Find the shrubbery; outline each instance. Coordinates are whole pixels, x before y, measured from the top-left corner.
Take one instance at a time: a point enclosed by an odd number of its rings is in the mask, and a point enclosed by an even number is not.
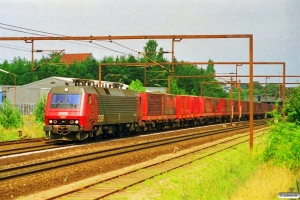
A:
[[[46,102],[46,95],[44,94],[36,104],[36,106],[34,112],[34,116],[36,117],[36,121],[41,122],[43,123],[44,121],[44,117]]]
[[[297,87],[292,89],[292,90],[289,96],[286,100],[284,107],[284,111],[287,115],[287,120],[291,122],[296,122],[294,123],[300,124],[300,86]]]
[[[12,104],[7,100],[5,100],[0,108],[0,125],[7,129],[12,128],[17,128],[23,126],[24,122],[23,116],[22,115],[19,110],[15,109],[14,108]]]
[[[144,88],[142,83],[141,83],[137,78],[135,82],[133,79],[131,83],[128,87],[129,90],[134,90],[138,92],[146,92],[146,89]]]
[[[291,169],[300,169],[300,126],[297,120],[290,120],[294,118],[287,118],[288,120],[282,118],[282,114],[275,110],[271,113],[273,117],[271,125],[269,132],[269,136],[267,145],[266,149],[264,153],[264,157],[265,161],[271,160],[276,164],[283,165]],[[294,110],[293,109],[291,104],[290,110]],[[295,107],[299,106],[297,104]]]
[[[266,161],[271,160],[275,163],[280,165],[284,165],[291,169],[300,168],[300,126],[294,123],[288,122],[279,122],[270,127],[270,131],[269,138],[266,150],[265,149],[264,157]]]

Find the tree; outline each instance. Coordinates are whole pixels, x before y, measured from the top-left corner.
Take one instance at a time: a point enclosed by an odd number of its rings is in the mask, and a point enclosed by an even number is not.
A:
[[[152,62],[152,60],[156,60],[156,49],[158,45],[156,41],[154,40],[149,40],[146,44],[146,46],[144,48],[144,52],[146,56],[146,58],[145,58],[147,62]]]
[[[205,69],[205,73],[207,76],[211,76],[215,75],[215,71],[216,72],[214,68],[214,64],[208,64],[206,70]],[[212,78],[207,78],[208,81],[213,81],[214,80],[213,76]],[[209,62],[213,63],[213,60],[209,59],[208,62],[211,63]]]
[[[171,89],[170,93],[172,94],[179,95],[185,95],[186,93],[184,89],[178,87],[177,82],[177,80],[173,80],[171,83],[171,86],[170,91]]]
[[[300,103],[299,105],[300,99],[300,86],[297,87],[292,89],[290,95],[286,100],[284,107],[284,111],[287,115],[287,117],[288,121],[295,122],[298,124],[300,124]]]
[[[146,89],[144,88],[142,83],[141,83],[137,78],[135,82],[134,79],[129,86],[128,88],[129,90],[133,90],[139,92],[146,92]]]
[[[46,103],[46,94],[44,94],[36,104],[36,106],[34,110],[34,116],[36,117],[36,121],[44,123],[42,122],[44,122],[44,118]]]
[[[253,83],[254,95],[262,95],[263,97],[264,92],[264,88],[258,81],[254,81]]]
[[[268,84],[264,87],[266,88],[266,92],[268,96],[275,96],[273,97],[277,96],[279,89],[279,84]]]

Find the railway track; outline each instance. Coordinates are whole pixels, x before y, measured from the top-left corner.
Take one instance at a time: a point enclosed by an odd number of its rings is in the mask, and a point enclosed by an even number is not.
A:
[[[102,180],[96,181],[94,183],[76,188],[51,197],[47,200],[60,199],[98,199],[105,198],[124,190],[129,187],[136,185],[161,174],[171,171],[189,164],[195,161],[199,160],[217,153],[228,149],[238,145],[250,141],[244,137],[248,137],[249,134],[243,134],[243,135],[230,139],[207,146],[187,153],[181,154],[172,158],[165,159],[164,161],[161,161],[128,171]],[[219,145],[223,143],[222,148],[217,149],[210,153],[202,154],[195,154],[206,149]],[[261,136],[265,133],[254,136],[256,138]]]
[[[49,144],[46,143],[39,145],[23,147],[11,149],[6,149],[0,150],[0,157],[12,155],[24,153],[34,152],[35,151],[46,150],[60,148],[69,146],[73,146],[75,144],[66,144],[58,145],[53,142]]]
[[[104,150],[87,154],[72,156],[38,163],[30,164],[8,168],[0,170],[0,181],[32,174],[44,171],[46,171],[62,167],[69,166],[99,159],[111,157],[124,154],[130,153],[136,151],[148,149],[164,145],[172,144],[185,141],[190,140],[211,136],[212,137],[216,135],[249,127],[249,125],[244,126],[239,126],[218,130],[212,130],[200,133],[199,132],[195,132],[187,135],[183,135],[165,139],[151,142],[125,146],[113,149]],[[253,124],[256,126],[262,125],[262,123],[257,124]]]
[[[44,138],[25,138],[27,139],[23,139],[8,141],[0,142],[0,146],[4,146],[18,144],[29,143],[44,142],[50,141],[50,139]]]
[[[1,142],[0,145],[1,146],[5,146],[22,144],[27,143],[39,143],[43,142],[43,144],[39,145],[29,146],[23,147],[25,146],[19,147],[15,147],[15,146],[9,149],[7,148],[0,149],[0,157],[26,153],[37,151],[54,149],[71,146],[75,145],[75,143],[69,144],[55,144],[55,142],[45,138],[36,138],[34,139],[22,139],[14,141]],[[100,141],[107,141],[110,139],[108,138],[105,138]],[[93,143],[96,141],[87,141],[87,143]],[[166,130],[164,131],[168,131],[170,130]],[[152,133],[155,134],[155,132]],[[259,123],[261,122],[256,122]]]

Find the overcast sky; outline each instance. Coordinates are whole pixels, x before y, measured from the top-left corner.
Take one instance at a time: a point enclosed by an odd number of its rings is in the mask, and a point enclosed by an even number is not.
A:
[[[38,32],[12,27],[14,26],[57,34],[73,36],[96,36],[119,35],[125,36],[136,35],[164,35],[225,34],[254,34],[254,61],[277,62],[286,62],[287,75],[300,75],[299,65],[300,61],[300,0],[294,0],[188,0],[145,0],[141,1],[129,0],[88,0],[84,1],[68,0],[0,0],[1,11],[0,16],[0,37],[23,36],[38,36],[33,34],[43,34]],[[175,44],[175,55],[177,60],[206,62],[209,58],[217,62],[226,61],[249,61],[249,44],[248,39],[201,39],[196,40],[183,40]],[[102,48],[99,45],[128,54],[137,54],[133,51],[105,41],[97,41],[95,45],[83,42],[51,41],[35,41],[34,49],[55,50],[65,49],[65,53],[91,53],[98,61],[105,56],[118,55],[122,54]],[[6,59],[10,61],[19,56],[31,60],[31,44],[27,44],[23,41],[0,41],[0,63]],[[254,71],[255,75],[282,75],[282,67],[277,65],[254,65]],[[142,51],[148,40],[122,40],[117,42],[136,51]],[[157,40],[158,45],[166,51],[171,51],[171,40]],[[217,72],[235,72],[235,65],[229,66],[216,66]],[[238,68],[240,74],[248,74],[249,70],[247,65]],[[281,78],[272,78],[267,82],[280,82]],[[35,58],[40,58],[43,54],[35,53]],[[297,79],[287,79],[288,83]],[[171,59],[170,55],[166,54],[167,59]],[[263,82],[265,78],[256,80]],[[30,32],[25,33],[19,31]]]

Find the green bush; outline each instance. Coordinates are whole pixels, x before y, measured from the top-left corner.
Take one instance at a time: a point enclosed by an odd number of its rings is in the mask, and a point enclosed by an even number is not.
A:
[[[138,92],[146,92],[146,89],[144,88],[142,83],[141,83],[137,78],[136,81],[132,80],[132,81],[128,88],[130,90],[134,90]]]
[[[291,123],[291,118],[283,119],[282,114],[276,109],[269,113],[273,117],[270,124],[271,124],[269,131],[268,141],[267,146],[264,153],[264,157],[265,161],[271,160],[276,164],[283,165],[291,169],[295,169],[300,168],[300,125],[293,119]],[[294,109],[291,104],[289,110],[293,110]],[[299,105],[294,105],[295,108]],[[278,104],[275,106],[278,107]]]
[[[12,128],[18,128],[24,125],[24,121],[23,117],[19,110],[15,109],[11,103],[7,100],[5,100],[0,108],[0,125],[7,129]]]
[[[286,100],[284,107],[284,111],[287,115],[287,119],[288,121],[293,122],[300,124],[300,86],[297,87],[292,89],[292,90],[289,96]]]
[[[43,123],[44,121],[44,117],[46,102],[46,95],[44,94],[36,104],[36,106],[34,112],[34,116],[36,117],[36,121],[41,122]]]
[[[264,153],[264,157],[265,161],[271,160],[276,164],[283,165],[291,169],[295,169],[300,168],[300,126],[294,123],[282,121],[273,124],[270,128],[268,141],[266,149]]]

